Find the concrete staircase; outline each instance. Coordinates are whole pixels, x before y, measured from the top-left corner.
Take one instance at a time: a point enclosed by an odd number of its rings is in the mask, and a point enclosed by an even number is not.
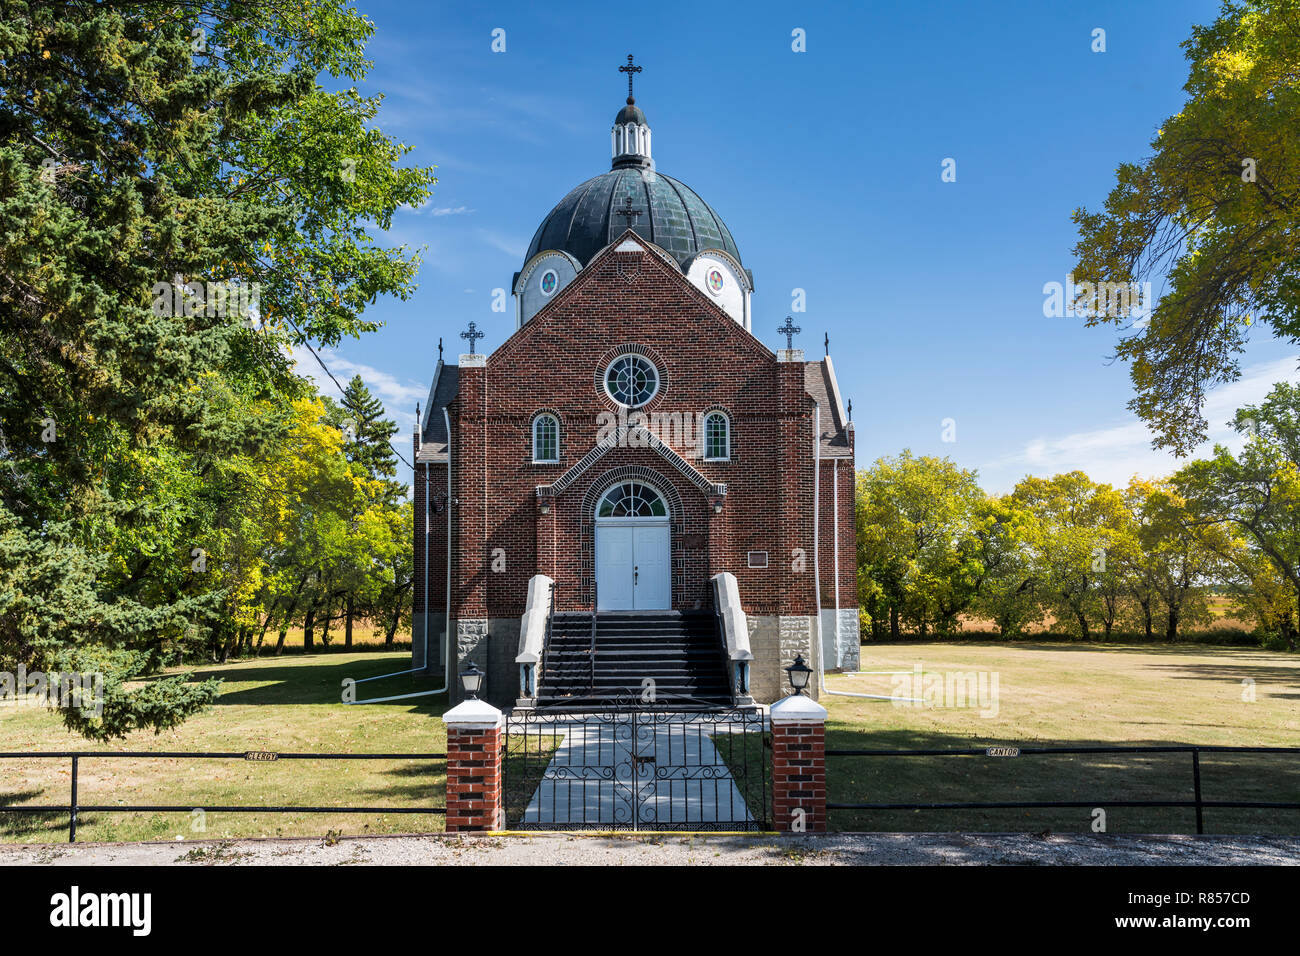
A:
[[[711,612],[662,612],[601,612],[596,617],[597,634],[593,669],[590,613],[556,613],[553,618],[549,641],[544,652],[537,701],[538,710],[597,710],[630,698],[640,700],[646,678],[653,679],[657,705],[692,710],[730,707],[731,701],[728,685],[728,666],[723,654],[716,616]]]

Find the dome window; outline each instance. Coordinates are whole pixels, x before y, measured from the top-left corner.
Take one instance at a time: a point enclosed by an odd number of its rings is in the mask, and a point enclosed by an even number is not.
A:
[[[558,286],[558,275],[554,269],[547,269],[540,278],[539,287],[542,294],[548,297],[554,293]]]
[[[715,296],[720,295],[724,288],[725,284],[725,279],[721,270],[717,268],[712,268],[707,272],[706,281],[708,290]]]
[[[606,370],[605,379],[605,388],[610,398],[622,405],[630,407],[644,406],[657,392],[659,387],[659,374],[654,365],[643,356],[636,354],[625,354],[614,360]]]

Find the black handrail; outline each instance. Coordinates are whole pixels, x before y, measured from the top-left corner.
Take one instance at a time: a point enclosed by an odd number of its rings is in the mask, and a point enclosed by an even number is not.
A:
[[[593,574],[592,583],[592,607],[589,648],[589,693],[595,693],[595,670],[598,602],[597,581]]]
[[[84,812],[168,812],[191,813],[196,810],[218,812],[424,814],[446,815],[446,807],[368,807],[285,805],[225,805],[217,806],[129,804],[80,804],[78,783],[80,760],[85,758],[142,759],[192,758],[201,759],[236,759],[260,763],[288,760],[363,760],[388,759],[446,760],[447,753],[286,753],[255,751],[217,752],[156,751],[49,751],[43,752],[0,752],[0,759],[71,759],[70,802],[66,805],[0,805],[0,813],[68,813],[69,843],[75,843],[80,814]]]

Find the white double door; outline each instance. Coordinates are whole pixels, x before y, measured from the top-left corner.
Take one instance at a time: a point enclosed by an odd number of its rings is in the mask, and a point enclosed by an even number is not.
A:
[[[629,610],[665,610],[671,608],[670,565],[670,534],[668,521],[638,519],[597,519],[595,534],[595,556],[598,611]]]

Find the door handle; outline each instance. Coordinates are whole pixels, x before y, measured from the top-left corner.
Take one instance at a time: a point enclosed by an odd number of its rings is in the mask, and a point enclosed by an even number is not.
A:
[[[639,575],[638,566],[634,565],[634,586],[636,586],[638,582]]]

